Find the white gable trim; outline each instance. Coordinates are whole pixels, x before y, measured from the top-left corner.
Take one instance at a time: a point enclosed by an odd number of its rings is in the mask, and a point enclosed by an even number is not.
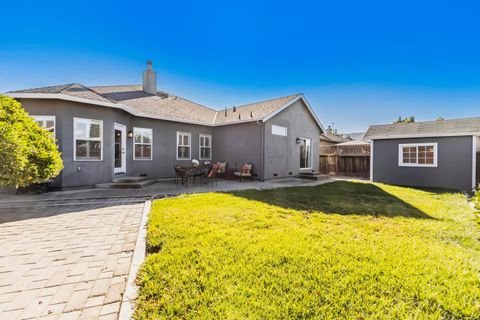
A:
[[[439,137],[461,136],[480,136],[480,132],[460,132],[456,133],[443,133],[421,134],[410,134],[402,135],[380,136],[376,136],[366,137],[366,140],[384,140],[393,139],[410,138]]]
[[[321,128],[322,132],[326,132],[323,126],[313,110],[313,109],[303,94],[301,94],[286,103],[280,108],[274,112],[266,116],[261,121],[265,122],[272,118],[293,104],[299,100],[302,100],[307,107],[307,108],[316,122],[319,127]]]

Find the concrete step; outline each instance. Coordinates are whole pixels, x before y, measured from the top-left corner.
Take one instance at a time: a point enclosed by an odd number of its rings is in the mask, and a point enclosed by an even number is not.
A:
[[[125,176],[121,177],[112,179],[112,182],[115,183],[135,183],[147,180],[147,177],[135,176]]]
[[[297,177],[301,179],[318,180],[324,180],[329,178],[329,175],[323,174],[319,172],[300,172]]]
[[[96,183],[95,188],[142,188],[149,185],[153,184],[157,182],[157,179],[142,179],[142,180],[134,182],[118,182],[120,181],[109,183],[105,183],[97,184]]]

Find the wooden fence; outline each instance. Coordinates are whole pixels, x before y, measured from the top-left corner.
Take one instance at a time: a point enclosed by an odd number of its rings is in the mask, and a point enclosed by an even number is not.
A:
[[[335,175],[353,176],[362,177],[369,177],[370,171],[370,155],[335,155],[320,155],[320,172],[324,174]]]

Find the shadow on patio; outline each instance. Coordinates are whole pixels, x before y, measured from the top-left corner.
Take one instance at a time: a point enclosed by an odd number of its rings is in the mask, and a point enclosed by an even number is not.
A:
[[[417,208],[373,184],[367,183],[343,181],[337,181],[328,184],[311,187],[294,187],[286,189],[262,190],[264,191],[249,190],[232,192],[233,195],[249,199],[258,201],[285,208],[306,211],[320,211],[329,214],[354,215],[365,215],[391,217],[401,216],[410,218],[435,219]]]

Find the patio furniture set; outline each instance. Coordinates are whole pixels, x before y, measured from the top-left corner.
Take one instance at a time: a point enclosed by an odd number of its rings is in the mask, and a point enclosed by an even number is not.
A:
[[[218,162],[211,164],[207,162],[202,165],[196,160],[192,160],[192,165],[187,167],[181,166],[175,166],[175,182],[178,188],[180,184],[185,187],[191,186],[212,185],[218,185],[218,178],[229,178],[231,177],[236,178],[242,181],[246,178],[252,179],[254,175],[253,172],[253,164],[245,163],[241,168],[230,171],[226,170],[228,166],[227,162]],[[231,171],[234,174],[230,174]]]

